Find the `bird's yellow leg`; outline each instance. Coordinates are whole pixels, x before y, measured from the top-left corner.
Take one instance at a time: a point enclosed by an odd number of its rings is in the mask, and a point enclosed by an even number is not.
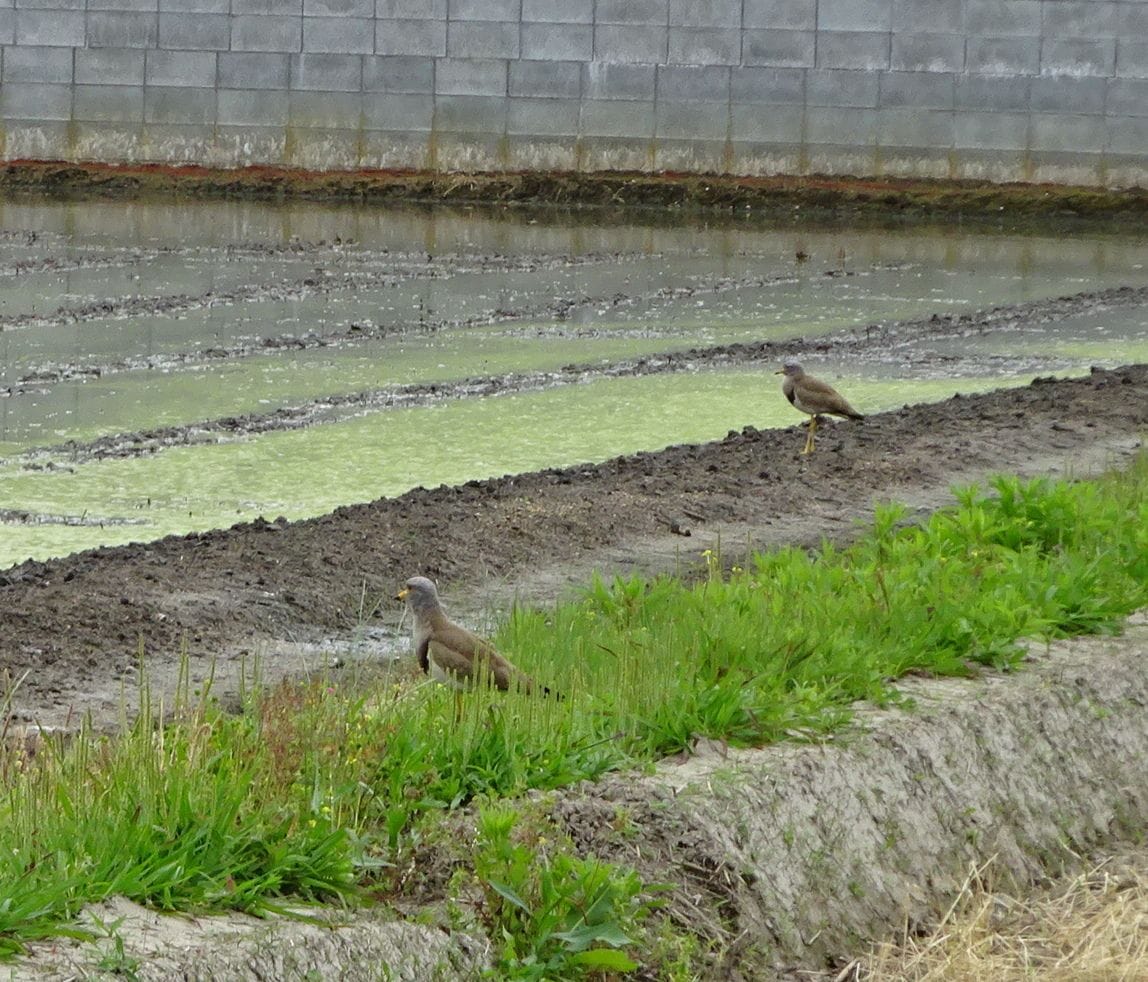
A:
[[[813,452],[815,444],[814,436],[817,424],[817,418],[815,415],[810,417],[810,423],[808,431],[806,444],[802,452],[804,454],[808,454]]]

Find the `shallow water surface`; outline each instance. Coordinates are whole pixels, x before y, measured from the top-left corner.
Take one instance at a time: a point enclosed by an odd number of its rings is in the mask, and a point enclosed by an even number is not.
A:
[[[841,346],[839,340],[889,325],[1147,283],[1148,245],[1134,238],[1031,236],[945,231],[771,230],[590,226],[582,219],[296,205],[281,207],[233,203],[131,204],[105,203],[2,204],[0,217],[0,565],[264,517],[300,518],[407,489],[580,462],[722,436],[732,428],[800,425],[768,363],[728,350],[723,360],[707,358],[707,348],[781,341],[867,413],[1090,367],[1148,360],[1148,313],[1143,306],[1097,304],[1065,316],[1014,319],[969,331],[899,330],[895,342]],[[672,372],[634,371],[635,361],[687,350],[699,357]]]

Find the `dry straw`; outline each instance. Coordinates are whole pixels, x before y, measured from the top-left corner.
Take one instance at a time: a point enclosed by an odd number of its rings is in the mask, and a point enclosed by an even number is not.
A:
[[[926,937],[905,937],[899,944],[881,944],[870,957],[853,965],[845,977],[880,982],[895,980],[962,982],[1005,982],[1040,979],[1044,982],[1130,982],[1148,979],[1148,855],[1108,860],[1066,883],[1062,881],[1022,899],[993,889],[988,865],[973,870],[954,904],[932,934]]]

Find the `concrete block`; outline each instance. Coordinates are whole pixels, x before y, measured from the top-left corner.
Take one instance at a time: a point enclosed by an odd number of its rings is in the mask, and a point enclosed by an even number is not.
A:
[[[286,90],[277,91],[242,89],[229,89],[221,87],[218,91],[218,123],[222,126],[269,127],[285,127],[288,120],[289,98]]]
[[[1066,75],[1087,75],[1110,76],[1115,74],[1116,39],[1055,39],[1043,41],[1041,52],[1041,74]]]
[[[192,88],[214,87],[217,80],[217,56],[215,52],[203,51],[170,51],[153,49],[146,52],[145,69],[145,85],[150,86],[166,86]]]
[[[724,142],[729,135],[729,112],[723,107],[719,112],[713,104],[697,103],[671,103],[660,100],[655,104],[655,135],[657,139],[682,140],[708,140]]]
[[[761,105],[736,104],[731,107],[730,130],[730,140],[737,142],[749,142],[797,144],[802,141],[804,110],[797,106],[777,106],[764,110]]]
[[[363,97],[359,92],[324,92],[295,90],[290,93],[288,108],[288,125],[294,127],[345,130],[357,130],[361,124]]]
[[[368,56],[363,59],[363,90],[369,92],[432,94],[434,90],[434,60],[428,57],[414,56]]]
[[[1129,116],[1148,116],[1148,79],[1115,78],[1107,80],[1107,93],[1105,103],[1105,111],[1111,117]]]
[[[878,105],[879,89],[879,78],[878,73],[848,70],[833,70],[813,69],[806,72],[806,104],[810,106],[874,108]]]
[[[75,85],[73,91],[73,119],[78,121],[97,122],[143,122],[143,86]]]
[[[653,172],[655,168],[654,142],[630,137],[613,137],[609,136],[587,137],[584,133],[579,143],[578,169],[586,172],[598,170]]]
[[[1116,74],[1123,77],[1142,78],[1148,78],[1148,41],[1142,41],[1122,38],[1117,41],[1117,51]]]
[[[41,46],[84,47],[86,40],[85,12],[63,10],[51,11],[16,9],[15,44],[19,46]]]
[[[540,61],[521,60],[510,63],[508,86],[510,96],[521,97],[575,99],[581,96],[582,62]]]
[[[447,20],[447,0],[376,0],[376,16],[380,18],[405,20],[412,19]]]
[[[698,174],[710,174],[722,172],[727,166],[725,141],[704,141],[684,138],[682,139],[659,139],[653,145],[654,165],[657,170],[676,172],[688,172]]]
[[[433,169],[443,172],[461,171],[465,172],[486,171],[500,171],[506,168],[506,147],[508,138],[503,134],[437,132],[434,136]]]
[[[508,91],[508,68],[505,60],[442,59],[436,67],[435,90],[437,94],[461,96],[506,96]]]
[[[231,51],[297,52],[302,49],[302,23],[301,18],[277,16],[236,16],[231,19]]]
[[[303,0],[231,0],[230,14],[237,16],[254,15],[301,16],[303,12]]]
[[[434,20],[397,19],[393,20],[377,19],[376,23],[375,54],[385,55],[444,57],[446,53],[446,22]]]
[[[817,11],[817,27],[819,31],[850,32],[854,33],[869,32],[889,32],[892,27],[892,16],[893,0],[819,0]]]
[[[1111,153],[1133,155],[1140,158],[1141,169],[1144,170],[1144,158],[1148,157],[1148,116],[1139,114],[1135,116],[1112,115],[1106,120],[1108,136],[1106,146]]]
[[[743,0],[743,28],[800,31],[815,31],[817,24],[817,0]]]
[[[671,28],[676,27],[740,28],[742,24],[742,0],[669,0],[668,23]]]
[[[891,41],[890,66],[893,70],[932,72],[963,72],[965,65],[965,38],[963,34],[903,34],[893,33]]]
[[[303,0],[303,16],[308,17],[316,17],[375,18],[375,0]]]
[[[736,67],[731,70],[731,102],[735,104],[754,105],[803,105],[805,101],[805,85],[806,73],[800,69],[748,67]]]
[[[312,170],[353,170],[362,166],[360,135],[358,129],[315,128],[299,125],[293,129],[284,153],[283,162],[289,166]]]
[[[506,167],[511,170],[526,171],[575,171],[579,168],[580,149],[577,141],[567,137],[544,137],[509,135],[505,140],[506,154]]]
[[[547,61],[590,61],[593,57],[593,26],[588,24],[562,23],[524,23],[521,28],[521,59]]]
[[[806,111],[806,141],[810,144],[831,144],[855,147],[875,147],[878,130],[878,110],[868,109],[824,107],[809,107]]]
[[[507,132],[514,135],[533,136],[565,136],[573,140],[579,133],[580,106],[578,99],[547,99],[511,98],[508,104]]]
[[[286,130],[282,125],[262,126],[257,123],[249,123],[241,125],[217,125],[212,154],[217,162],[239,167],[268,162],[284,162],[286,149]]]
[[[687,65],[695,64],[706,65],[738,65],[741,61],[741,31],[736,29],[706,28],[680,28],[670,27],[668,34],[667,60],[671,63]]]
[[[86,45],[91,48],[98,47],[128,48],[132,47],[153,48],[158,45],[158,13],[122,12],[113,12],[103,11],[87,13],[87,24]]]
[[[448,19],[454,21],[486,21],[515,22],[520,18],[521,0],[448,0]]]
[[[597,0],[595,11],[595,23],[599,25],[644,25],[669,26],[669,7],[668,0]]]
[[[966,0],[965,17],[965,30],[970,35],[980,35],[990,37],[1004,37],[1017,36],[1038,37],[1041,32],[1041,0]]]
[[[290,78],[290,56],[284,53],[232,52],[220,52],[218,56],[218,84],[221,89],[264,90],[282,91],[288,89]]]
[[[103,120],[95,122],[74,120],[71,129],[71,139],[68,154],[69,160],[102,162],[112,160],[133,163],[141,160],[143,123],[138,121],[119,122]]]
[[[21,0],[19,7],[24,10],[86,10],[86,0]],[[2,0],[1,6],[16,8],[16,0]]]
[[[1066,38],[1111,38],[1119,36],[1121,19],[1117,12],[1130,4],[1125,3],[1105,2],[1098,0],[1056,0],[1043,4],[1042,34],[1045,39]]]
[[[182,13],[187,14],[196,13],[229,14],[231,9],[230,0],[159,0],[158,7],[160,13]]]
[[[816,68],[878,70],[888,69],[890,65],[891,40],[889,33],[819,31],[817,37]]]
[[[1010,76],[1017,75],[1034,75],[1040,72],[1040,39],[1035,37],[969,37],[966,46],[966,71],[971,74]]]
[[[1106,119],[1101,116],[1079,115],[1058,113],[1032,114],[1031,121],[1031,149],[1035,151],[1060,151],[1103,150],[1106,135]]]
[[[358,55],[336,54],[305,54],[288,55],[290,68],[290,87],[295,90],[339,92],[360,92],[363,87],[363,58]]]
[[[434,99],[432,95],[408,94],[371,93],[363,100],[364,127],[372,129],[427,133],[431,132],[434,116]]]
[[[57,121],[12,119],[6,120],[5,133],[5,156],[7,160],[24,159],[67,159],[71,150],[74,125],[70,122]],[[3,97],[0,93],[0,118],[3,118]]]
[[[968,75],[958,77],[955,86],[955,104],[958,109],[980,111],[989,113],[1010,112],[1027,112],[1029,108],[1029,95],[1032,79],[1026,76],[1013,77],[999,76],[978,76]]]
[[[144,109],[144,122],[171,125],[189,124],[208,125],[215,123],[217,107],[217,97],[214,89],[183,89],[171,87],[145,88]]]
[[[656,96],[658,101],[677,102],[715,102],[726,104],[730,98],[730,68],[709,66],[662,65],[657,67],[656,78]]]
[[[145,79],[144,67],[146,51],[136,48],[123,49],[103,48],[99,49],[80,49],[75,52],[75,80],[77,84],[143,86]]]
[[[223,14],[160,13],[159,18],[159,48],[176,51],[227,51],[232,47],[232,19]]]
[[[14,45],[16,36],[16,11],[11,8],[0,8],[0,46],[9,45]],[[2,51],[0,51],[0,62],[2,62]]]
[[[1148,3],[1140,2],[1117,3],[1115,33],[1116,38],[1143,38],[1148,37]]]
[[[891,27],[895,34],[958,34],[964,31],[965,0],[893,0]]]
[[[357,54],[373,54],[375,20],[366,18],[304,17],[302,21],[302,51],[312,53]]]
[[[653,102],[583,99],[580,124],[582,136],[599,137],[622,137],[635,139],[652,138],[654,134],[654,107]]]
[[[522,19],[524,23],[534,22],[592,24],[594,19],[594,0],[522,0]]]
[[[30,46],[7,48],[3,54],[3,62],[0,80],[6,83],[45,83],[69,85],[74,81],[73,70],[73,53],[71,48]]]
[[[503,97],[468,95],[436,95],[434,125],[437,132],[452,133],[504,134],[506,130],[508,98]]]
[[[1072,113],[1103,113],[1105,109],[1105,97],[1108,79],[1097,77],[1050,76],[1038,76],[1031,79],[1030,106],[1034,111]]]
[[[668,49],[668,28],[663,26],[598,24],[595,30],[594,59],[600,61],[656,64],[666,62]]]
[[[951,73],[901,72],[882,72],[877,74],[879,79],[879,107],[916,107],[932,109],[952,109],[954,105],[955,76]]]
[[[584,99],[603,100],[654,101],[656,86],[656,65],[613,64],[602,62],[591,62],[583,66],[582,91]]]
[[[409,132],[390,130],[363,130],[360,135],[361,167],[382,169],[397,168],[433,169],[434,162],[428,133],[420,131]]]
[[[879,111],[879,130],[878,141],[882,147],[905,147],[943,149],[952,147],[954,143],[954,113],[950,111],[919,108],[886,108]]]
[[[158,12],[158,0],[88,0],[86,9],[90,11],[99,10],[112,10],[142,12]]]
[[[72,85],[22,83],[6,83],[0,87],[0,119],[25,119],[41,121],[69,121],[72,117]]]
[[[520,28],[518,22],[498,22],[492,21],[470,22],[449,21],[447,28],[447,56],[453,58],[490,59],[498,58],[505,59],[518,58],[520,54],[519,39]]]
[[[166,123],[157,121],[143,124],[142,134],[148,161],[163,164],[184,164],[189,163],[210,165],[218,162],[225,166],[229,161],[219,161],[215,146],[215,123],[201,124]],[[145,116],[147,110],[145,92]]]
[[[1029,116],[1024,113],[997,113],[968,111],[955,113],[954,141],[957,148],[996,150],[1024,150],[1028,148],[1029,132]]]
[[[772,29],[748,29],[743,32],[743,49],[742,64],[748,66],[762,66],[782,68],[793,68],[814,67],[816,34],[812,31]]]
[[[745,141],[743,142],[731,142],[727,167],[722,169],[734,173],[765,177],[808,173],[806,166],[807,161],[802,147],[798,144]]]

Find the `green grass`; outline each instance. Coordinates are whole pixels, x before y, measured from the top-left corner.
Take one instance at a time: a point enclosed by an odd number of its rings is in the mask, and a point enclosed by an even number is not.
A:
[[[849,546],[761,553],[728,573],[714,554],[690,581],[669,577],[592,583],[580,601],[547,610],[513,609],[496,639],[521,667],[564,694],[561,700],[483,692],[468,693],[457,721],[453,694],[433,684],[386,683],[356,692],[318,682],[255,690],[245,713],[228,716],[207,699],[182,695],[162,726],[140,721],[111,738],[87,733],[28,758],[12,750],[0,756],[0,950],[15,951],[27,940],[63,931],[81,905],[118,894],[166,910],[274,912],[299,901],[357,902],[364,887],[386,885],[393,865],[434,834],[438,817],[474,800],[491,803],[531,789],[553,788],[674,753],[700,735],[752,746],[792,737],[815,738],[848,720],[855,700],[896,701],[896,679],[911,671],[966,676],[985,666],[1013,668],[1021,656],[1018,639],[1118,631],[1125,615],[1148,601],[1148,455],[1142,454],[1127,472],[1087,482],[996,480],[990,490],[961,490],[958,506],[915,526],[896,505],[877,509],[872,530]],[[495,804],[480,807],[480,840],[461,856],[483,893],[503,977],[573,976],[627,963],[639,908],[628,872],[583,862],[569,849],[540,849],[526,825],[514,832],[513,807]]]

